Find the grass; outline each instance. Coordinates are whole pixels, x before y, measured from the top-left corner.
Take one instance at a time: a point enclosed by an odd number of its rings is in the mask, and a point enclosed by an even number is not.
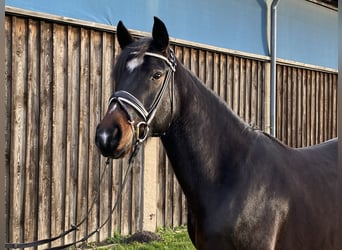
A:
[[[181,226],[173,229],[169,228],[161,228],[157,230],[156,234],[160,236],[162,240],[160,241],[153,241],[149,243],[140,243],[136,242],[130,243],[126,243],[129,236],[123,236],[116,234],[112,237],[107,240],[108,245],[102,246],[93,247],[93,249],[102,250],[149,250],[156,249],[179,250],[193,250],[195,249],[191,242],[191,241],[188,235],[187,230],[185,226]]]

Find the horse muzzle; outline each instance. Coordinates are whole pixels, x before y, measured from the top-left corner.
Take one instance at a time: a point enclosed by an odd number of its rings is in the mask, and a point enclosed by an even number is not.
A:
[[[113,158],[120,158],[120,157],[122,153],[117,151],[117,147],[118,147],[121,135],[119,128],[107,129],[101,128],[100,125],[96,128],[95,143],[98,148],[103,156]]]
[[[118,109],[114,109],[116,110],[108,112],[107,113],[96,129],[95,139],[95,143],[97,147],[103,156],[116,159],[121,158],[128,154],[132,149],[132,142],[133,134],[131,126],[126,118],[126,114],[122,111]]]

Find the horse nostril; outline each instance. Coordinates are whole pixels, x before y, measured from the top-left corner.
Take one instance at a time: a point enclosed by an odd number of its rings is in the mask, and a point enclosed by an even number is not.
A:
[[[121,134],[119,130],[119,127],[115,127],[113,130],[112,135],[113,139],[115,139],[119,140],[120,134]]]

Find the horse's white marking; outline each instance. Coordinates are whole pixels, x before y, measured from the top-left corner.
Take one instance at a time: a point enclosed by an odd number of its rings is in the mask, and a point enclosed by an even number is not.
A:
[[[144,57],[142,56],[138,56],[140,57],[135,57],[127,62],[127,66],[126,64],[128,70],[130,71],[128,72],[132,72],[144,62]]]
[[[108,112],[110,114],[115,111],[116,107],[117,107],[117,103],[115,103]]]
[[[107,140],[109,136],[110,135],[106,132],[102,132],[101,134],[100,132],[100,137],[101,137],[103,142],[106,144],[107,144]]]

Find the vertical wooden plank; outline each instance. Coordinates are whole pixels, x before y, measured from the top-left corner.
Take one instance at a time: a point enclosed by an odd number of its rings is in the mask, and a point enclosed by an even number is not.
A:
[[[166,162],[166,176],[165,197],[166,201],[165,212],[165,226],[168,227],[172,227],[173,223],[173,198],[174,194],[173,189],[174,183],[173,185],[174,180],[173,175],[173,170],[169,161],[168,159]]]
[[[302,74],[303,70],[298,68],[297,73],[296,81],[297,85],[297,97],[296,95],[297,101],[297,108],[296,106],[297,113],[295,117],[296,117],[297,135],[297,142],[296,147],[302,147],[303,130],[302,125],[302,117],[303,115],[302,110],[303,88]]]
[[[280,127],[281,122],[281,118],[279,114],[280,114],[281,106],[282,92],[282,88],[281,82],[277,79],[279,79],[279,75],[280,67],[278,64],[277,68],[276,81],[277,82],[276,95],[275,102],[276,100],[276,109],[275,113],[276,117],[275,118],[276,122],[275,127],[276,128],[275,132],[275,137],[281,140],[280,135],[281,134],[280,131],[281,125]]]
[[[307,134],[308,138],[308,146],[311,146],[313,143],[312,133],[313,125],[312,117],[312,113],[314,113],[314,88],[312,83],[313,81],[313,75],[311,70],[309,70],[307,71],[308,83],[308,90],[309,88],[308,95],[308,104],[307,102],[308,108],[308,118],[307,116],[308,122],[308,128],[307,126],[308,132]]]
[[[332,138],[332,132],[331,128],[332,120],[332,109],[331,98],[332,80],[333,76],[332,74],[328,74],[327,91],[327,97],[328,109],[327,120],[328,118],[327,127],[327,132],[328,138]]]
[[[267,100],[266,96],[269,92],[269,87],[266,87],[266,79],[268,76],[266,77],[266,72],[270,72],[265,67],[269,67],[269,63],[267,66],[266,62],[258,62],[257,71],[257,104],[257,111],[258,109],[257,122],[257,123],[260,129],[261,128],[265,127],[265,122],[267,114],[267,111],[270,109],[265,107],[266,100]]]
[[[181,195],[182,191],[180,186],[175,175],[173,173],[173,184],[174,182],[173,191],[173,205],[172,209],[173,213],[172,222],[173,222],[172,226],[175,227],[175,226],[179,226],[181,221],[181,208],[182,206],[181,201]]]
[[[180,61],[179,62],[183,64],[184,59],[183,56],[184,52],[183,54],[183,48],[180,46],[176,46],[174,51],[175,53],[176,58]]]
[[[296,111],[297,103],[297,87],[296,78],[297,74],[296,69],[297,68],[289,67],[290,82],[289,83],[291,86],[291,93],[290,97],[291,101],[291,106],[289,111],[290,115],[290,118],[289,123],[291,128],[289,136],[290,140],[291,144],[290,142],[291,147],[295,147],[297,142],[297,135],[298,135],[296,123],[296,119],[297,109]]]
[[[39,149],[38,145],[39,125],[38,123],[39,119],[39,47],[38,49],[39,41],[39,36],[38,31],[39,23],[36,21],[28,20],[28,31],[27,44],[28,48],[27,61],[27,83],[28,87],[27,104],[27,129],[26,162],[26,176],[25,211],[25,234],[24,241],[29,242],[36,241],[37,237],[38,195],[38,169]]]
[[[244,100],[245,98],[244,104],[245,102],[244,120],[249,124],[251,124],[251,78],[252,70],[251,61],[250,59],[246,59],[245,70],[245,95]]]
[[[277,132],[277,137],[281,140],[283,141],[283,125],[282,127],[284,120],[284,96],[286,92],[284,90],[284,84],[286,84],[282,81],[283,69],[284,67],[280,65],[278,65],[277,68],[277,87],[279,90],[279,100],[278,102],[276,114],[279,118],[278,126],[276,130]]]
[[[24,194],[25,190],[25,163],[26,125],[26,113],[27,105],[26,100],[27,90],[26,81],[27,69],[26,67],[27,51],[26,43],[27,39],[27,27],[26,20],[21,18],[13,17],[12,48],[12,86],[11,121],[11,142],[10,161],[11,166],[10,171],[10,184],[9,191],[11,195],[10,202],[9,217],[11,222],[10,224],[9,237],[12,242],[22,242],[24,239],[24,234],[23,227],[25,211],[25,198]]]
[[[71,225],[78,225],[77,216],[77,192],[78,166],[79,138],[80,96],[80,28],[68,26],[68,33],[67,37],[68,41],[68,52],[67,71],[67,102],[68,106],[67,113],[67,125],[66,164],[66,186],[65,205],[66,213],[65,211],[66,221],[64,230],[68,230]],[[75,232],[66,236],[66,242],[72,242],[76,240],[76,234]]]
[[[310,119],[309,128],[308,134],[309,136],[309,144],[310,146],[314,144],[314,127],[315,103],[315,76],[313,71],[311,70],[308,71],[309,75],[310,83],[309,81],[310,87],[310,106],[309,121]]]
[[[165,209],[166,203],[165,205],[166,189],[166,155],[162,144],[160,140],[159,145],[159,159],[158,176],[158,180],[157,197],[157,216],[156,214],[157,220],[157,225],[160,226],[165,226]]]
[[[291,103],[290,116],[291,120],[290,121],[291,131],[289,136],[291,143],[290,142],[291,147],[296,147],[297,143],[298,134],[296,120],[297,122],[297,102],[298,98],[297,94],[298,86],[296,81],[297,73],[297,69],[295,68],[290,68],[291,79],[290,83],[291,87],[291,94],[290,98],[292,99]]]
[[[260,109],[262,109],[262,106],[258,106],[257,98],[258,96],[258,72],[257,68],[258,62],[256,61],[251,61],[250,82],[250,98],[249,102],[250,110],[250,123],[254,126],[258,127],[258,129],[262,130],[262,124],[258,124],[258,117],[257,117],[259,108]]]
[[[183,192],[182,193],[182,219],[181,223],[182,225],[186,225],[187,223],[187,214],[188,216],[187,210],[188,212],[187,205],[187,201],[185,196]]]
[[[333,116],[332,120],[333,122],[333,127],[332,131],[333,131],[332,137],[337,137],[337,91],[338,85],[337,78],[337,74],[334,74],[333,79],[333,87],[332,98]]]
[[[123,191],[122,197],[121,216],[121,233],[125,235],[129,234],[131,229],[130,224],[130,222],[132,211],[131,203],[132,199],[132,192],[133,178],[133,174],[132,169],[128,174],[127,181],[126,185],[122,187]],[[127,160],[123,160],[123,179],[126,174],[128,167]]]
[[[91,138],[89,142],[89,165],[88,174],[89,178],[88,193],[88,199],[91,203],[94,199],[96,202],[89,215],[88,224],[88,232],[91,232],[96,229],[99,225],[99,215],[100,197],[98,192],[99,182],[100,175],[99,170],[100,157],[96,148],[93,142],[93,138],[95,138],[95,132],[97,124],[100,119],[100,111],[98,107],[101,107],[101,98],[102,68],[102,39],[101,32],[90,30],[90,84],[89,89],[90,93],[89,100],[89,115],[90,113],[89,122],[89,136],[88,140]],[[94,234],[88,241],[98,241],[98,234]],[[88,209],[90,209],[89,202],[88,204]]]
[[[292,108],[293,104],[292,79],[292,74],[291,67],[289,67],[287,66],[284,71],[287,74],[284,76],[285,82],[286,80],[287,96],[285,101],[286,111],[287,111],[286,116],[286,124],[284,124],[284,131],[286,131],[285,136],[287,145],[291,146],[292,144],[292,136],[291,138],[292,130]]]
[[[144,147],[136,158],[135,163],[135,168],[133,169],[133,173],[132,194],[132,211],[130,221],[130,233],[132,234],[138,231],[140,226],[139,223],[139,209],[144,209],[144,204],[141,205],[139,202],[139,199],[144,197],[140,197],[140,182],[142,182],[142,187],[144,183],[144,180],[140,178],[144,178],[144,174],[140,177],[141,173],[140,169],[144,163],[144,156],[143,158],[144,151]],[[151,161],[153,160],[154,156],[152,153],[151,157]],[[157,151],[156,146],[155,145],[153,149]],[[150,178],[157,178],[155,176]],[[151,177],[147,176],[147,179]],[[155,187],[153,191],[155,192]],[[141,191],[143,194],[143,189]]]
[[[302,115],[302,131],[303,129],[302,136],[302,146],[307,146],[307,118],[308,114],[307,109],[307,95],[308,90],[307,85],[308,87],[307,74],[307,70],[303,70],[302,78],[303,86],[303,92],[302,97],[303,95],[302,102],[302,110],[303,108]]]
[[[282,85],[283,92],[282,107],[282,111],[281,115],[283,116],[281,126],[282,124],[282,133],[281,138],[282,136],[282,141],[286,144],[288,144],[287,138],[288,120],[288,111],[287,113],[288,107],[287,103],[288,97],[288,91],[287,72],[287,66],[283,66],[282,69]]]
[[[82,27],[80,37],[80,87],[79,92],[80,97],[79,105],[80,103],[79,112],[79,128],[78,151],[77,196],[77,209],[76,214],[77,222],[80,223],[86,216],[88,209],[88,181],[89,153],[88,149],[89,145],[89,125],[90,121],[89,116],[89,109],[90,103],[89,104],[90,67],[90,31]],[[77,232],[76,238],[79,239],[87,235],[87,219],[79,228]]]
[[[328,133],[328,121],[329,111],[328,92],[328,83],[329,85],[328,73],[323,73],[322,93],[322,96],[324,105],[322,113],[323,117],[322,118],[323,125],[322,123],[323,137],[323,139],[324,141],[328,139],[329,138]]]
[[[240,74],[239,85],[239,93],[238,97],[239,105],[238,114],[241,118],[245,120],[245,110],[246,102],[245,104],[246,88],[246,59],[244,58],[240,58],[240,66],[239,71],[240,69],[239,76]]]
[[[219,53],[215,52],[213,54],[213,59],[212,76],[212,88],[217,95],[220,95],[220,90],[219,92],[220,86],[220,58]]]
[[[233,92],[232,104],[232,108],[234,112],[239,113],[239,100],[240,82],[240,58],[236,57],[234,57],[234,66],[233,70],[234,72],[234,76],[232,84],[232,90],[233,88],[232,94]]]
[[[316,75],[314,71],[311,71],[312,78],[311,79],[311,88],[312,92],[311,97],[311,108],[312,106],[310,120],[311,120],[310,137],[310,145],[314,145],[316,142],[316,133],[315,135],[316,129],[316,123],[315,118],[317,110],[316,101],[317,96],[316,91]]]
[[[53,100],[52,127],[52,154],[51,175],[52,179],[51,202],[51,235],[58,235],[64,228],[64,224],[65,216],[64,218],[65,184],[65,167],[66,125],[65,118],[66,108],[67,70],[67,43],[66,26],[54,24],[53,27]],[[57,240],[53,242],[52,246],[56,246],[62,244],[62,240]]]
[[[287,74],[286,66],[283,66],[281,72],[280,78],[282,83],[282,95],[281,106],[282,108],[280,113],[279,114],[282,118],[280,125],[281,125],[281,139],[283,143],[287,144],[286,138],[287,132],[287,96],[287,77],[286,72]]]
[[[290,67],[286,67],[287,78],[284,79],[286,79],[287,87],[287,103],[286,101],[287,112],[286,117],[287,115],[287,124],[285,124],[286,128],[286,133],[287,131],[286,137],[287,145],[292,146],[292,136],[291,138],[292,130],[292,108],[293,104],[292,79],[292,74],[291,69]]]
[[[230,55],[228,55],[227,58],[227,80],[226,87],[227,99],[226,101],[229,107],[232,108],[233,108],[233,98],[234,92],[233,94],[234,76],[234,57]]]
[[[205,71],[206,69],[205,76],[205,84],[210,88],[213,90],[214,90],[214,78],[213,80],[214,63],[213,52],[209,51],[206,51],[206,60],[205,62],[206,66]]]
[[[227,55],[223,53],[220,53],[219,62],[219,80],[220,78],[218,85],[219,83],[219,91],[218,89],[219,94],[226,103],[227,101],[227,87],[226,89],[227,81]]]
[[[182,54],[180,55],[179,55],[182,59],[184,66],[188,69],[189,69],[195,74],[194,70],[193,72],[191,67],[192,66],[191,61],[191,55],[192,57],[190,49],[186,47],[185,47],[181,50]]]
[[[319,137],[318,142],[323,142],[325,137],[324,124],[324,108],[326,105],[324,98],[324,73],[320,72],[319,73],[319,83],[318,81],[319,86],[318,87],[319,95],[318,100],[319,98],[318,109],[318,139]]]
[[[132,234],[137,230],[138,226],[138,220],[139,210],[138,212],[139,204],[139,184],[140,180],[139,176],[140,170],[140,163],[143,164],[140,160],[141,159],[140,154],[144,152],[144,149],[141,149],[141,150],[138,154],[134,162],[134,167],[133,167],[131,172],[130,195],[128,202],[129,212],[127,215],[127,228],[128,234]]]
[[[123,164],[122,160],[114,160],[116,161],[112,161],[111,172],[112,170],[112,177],[111,181],[112,181],[111,195],[112,209],[115,205],[116,207],[114,214],[113,212],[112,220],[111,224],[112,232],[121,232],[121,220],[122,202],[122,198],[121,196],[120,200],[118,196],[121,191],[122,187],[121,185],[123,168]],[[116,34],[114,34],[113,39],[114,46],[113,50],[113,54],[114,62],[116,62],[116,60],[121,50],[116,38]],[[114,91],[115,83],[113,80],[112,91],[110,92]],[[114,65],[112,65],[112,68],[114,68]]]
[[[336,91],[337,81],[337,75],[334,75],[332,80],[331,95],[330,97],[331,101],[331,107],[332,117],[331,121],[332,121],[331,129],[332,137],[336,137],[336,117],[336,99],[337,95]]]
[[[277,120],[276,125],[276,136],[279,140],[283,141],[284,136],[283,135],[283,126],[282,126],[284,122],[284,99],[285,99],[284,95],[285,95],[283,77],[282,78],[283,72],[283,70],[284,66],[278,65],[277,66],[277,80],[276,78],[277,84],[277,90],[278,95],[277,97],[276,114],[275,114],[277,118],[275,119]]]
[[[183,193],[181,188],[175,176],[175,180],[174,182],[176,183],[175,188],[176,197],[175,198],[176,202],[175,203],[176,207],[175,205],[174,213],[175,215],[173,219],[174,223],[174,226],[180,226],[182,223],[182,209],[183,207],[182,200],[183,202],[182,197]]]
[[[328,74],[327,87],[327,100],[328,106],[327,121],[328,119],[327,128],[328,138],[331,138],[332,136],[332,100],[331,96],[332,90],[332,74]]]
[[[312,105],[311,100],[313,95],[312,92],[312,78],[311,71],[309,70],[306,71],[307,81],[307,96],[306,94],[307,100],[306,104],[307,110],[307,118],[306,116],[307,124],[307,129],[306,127],[307,135],[307,146],[309,146],[312,144],[311,135],[311,119]]]
[[[112,192],[112,210],[115,206],[115,210],[113,214],[112,223],[111,228],[112,226],[112,232],[114,233],[116,232],[121,233],[121,225],[122,217],[121,219],[122,205],[122,197],[119,197],[119,193],[121,193],[122,187],[121,183],[122,179],[123,171],[123,162],[122,160],[112,161],[113,172],[112,170],[112,182],[113,184],[111,192]]]
[[[314,128],[313,134],[314,142],[313,144],[317,144],[319,140],[319,130],[318,132],[319,124],[319,79],[320,77],[318,72],[314,72],[315,78],[314,84],[315,92],[315,101],[314,103],[315,111],[313,114],[313,121],[315,125]]]
[[[332,136],[333,137],[337,136],[336,135],[336,112],[335,114],[336,108],[336,101],[335,103],[336,97],[336,89],[337,81],[337,76],[334,75],[332,81],[331,94],[330,98],[331,100],[331,104],[332,120],[331,118],[332,122],[331,128]]]
[[[199,77],[199,68],[202,66],[198,65],[201,63],[199,58],[199,50],[197,49],[191,48],[190,53],[191,57],[190,66],[191,71],[195,73],[194,74],[198,77]],[[203,61],[202,62],[203,64]]]
[[[159,160],[158,161],[159,151],[159,138],[152,138],[147,141],[144,152],[144,187],[146,187],[142,190],[143,194],[143,206],[142,210],[143,214],[142,221],[143,219],[143,226],[142,230],[149,231],[155,232],[157,224],[156,222],[157,202],[157,192],[158,188],[157,187],[158,179],[157,175]]]
[[[101,106],[98,107],[100,113],[105,114],[108,106],[108,101],[113,91],[114,85],[113,73],[114,59],[114,36],[109,33],[103,33],[102,36],[103,49],[102,64],[102,81]],[[108,165],[106,168],[105,158],[100,156],[100,168],[102,173],[104,167],[106,172],[100,185],[100,224],[101,224],[110,216],[112,203],[111,200],[111,169]],[[99,233],[100,241],[107,239],[106,238],[111,236],[111,220]],[[101,121],[98,119],[97,123]]]
[[[52,114],[52,99],[53,63],[52,56],[53,58],[52,45],[52,24],[41,21],[40,26],[41,37],[40,44],[40,91],[39,89],[40,96],[39,125],[40,123],[39,132],[39,186],[38,215],[39,213],[38,222],[38,239],[51,238],[51,198],[51,174],[52,152]]]
[[[199,74],[198,75],[200,80],[205,83],[206,79],[206,73],[207,69],[206,60],[206,51],[202,50],[199,50],[198,61],[199,66],[198,72],[199,70]]]
[[[12,93],[12,32],[12,16],[5,16],[5,59],[6,71],[5,75],[6,79],[5,89],[6,105],[6,116],[7,120],[6,125],[6,131],[11,131],[12,126],[12,99],[11,101]],[[5,207],[5,211],[7,215],[6,226],[6,242],[12,242],[11,233],[11,227],[13,223],[11,220],[11,202],[13,190],[11,185],[12,177],[11,175],[12,167],[10,155],[11,149],[11,133],[5,133],[6,139],[6,170],[5,187],[7,187],[5,201],[7,205]]]
[[[179,63],[183,64],[183,59],[184,61],[183,56],[183,47],[179,46],[175,46],[174,51],[175,55],[179,62]]]

